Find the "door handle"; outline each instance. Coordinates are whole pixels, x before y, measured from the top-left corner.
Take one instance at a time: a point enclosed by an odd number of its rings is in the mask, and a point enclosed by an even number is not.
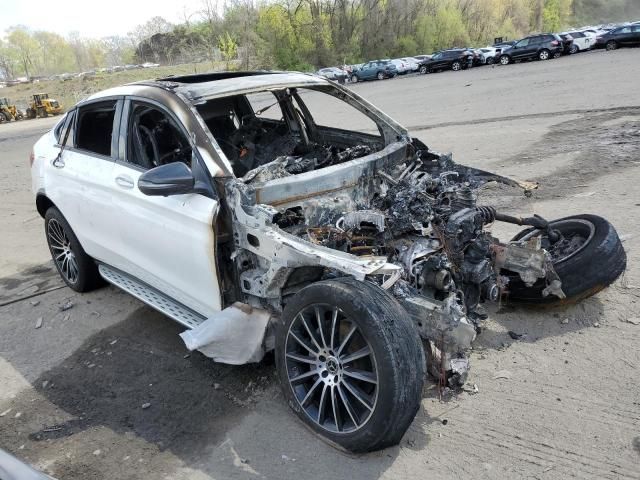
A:
[[[124,175],[120,175],[115,178],[115,180],[116,184],[121,187],[126,188],[133,188],[134,186],[134,181],[129,177]]]

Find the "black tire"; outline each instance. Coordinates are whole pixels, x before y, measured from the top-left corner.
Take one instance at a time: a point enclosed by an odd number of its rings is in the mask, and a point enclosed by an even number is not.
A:
[[[357,75],[352,75],[351,78],[351,83],[356,83],[358,82],[358,78]]]
[[[454,61],[451,66],[451,69],[454,71],[458,71],[462,70],[462,63],[459,61]]]
[[[372,283],[356,281],[350,277],[314,283],[300,290],[286,306],[276,338],[276,364],[284,395],[289,405],[309,428],[330,444],[354,452],[374,451],[399,443],[419,409],[425,373],[425,357],[418,331],[406,312],[391,295]],[[342,390],[351,392],[346,400],[339,401],[338,412],[342,404],[341,415],[325,418],[321,406],[327,387],[323,368],[328,369],[332,357],[323,359],[307,347],[302,348],[292,334],[300,335],[304,342],[312,344],[311,331],[313,335],[332,348],[340,342],[340,337],[353,338],[349,342],[349,350],[364,344],[374,355],[365,359],[375,371],[375,393],[369,389],[368,400],[372,404],[366,414],[360,425],[353,421],[349,431],[346,404],[355,402],[357,398],[346,384],[353,380],[347,373],[340,373],[340,379],[331,388],[329,396]],[[343,318],[333,331],[343,332],[357,326],[357,332],[350,335],[338,332],[338,341],[333,345],[326,341],[332,329],[328,320],[333,310]],[[325,319],[305,331],[298,330],[301,320],[308,311],[317,307],[323,308],[323,314],[309,317]],[[300,376],[300,367],[307,369],[302,374],[312,374],[305,385],[293,387],[289,380]],[[290,356],[302,353],[324,363],[304,364]],[[340,354],[332,351],[331,355],[336,355],[341,372],[353,371]],[[315,391],[308,404],[303,401],[315,383],[323,383],[321,392]],[[317,325],[322,322],[330,326],[323,337]],[[368,384],[360,381],[357,388],[367,388]],[[327,377],[330,383],[334,372]],[[342,431],[335,426],[342,423]],[[358,368],[366,370],[361,363]],[[347,328],[342,328],[347,321]]]
[[[421,74],[425,74],[430,73],[429,68],[425,65],[421,65],[419,68],[419,73]]]
[[[385,76],[383,72],[378,72],[377,74],[377,78],[378,80],[382,80],[386,77]]]
[[[499,63],[502,65],[509,65],[511,62],[511,58],[507,55],[501,55],[499,59]]]
[[[579,53],[580,50],[578,45],[573,43],[570,49],[570,54],[575,54]]]
[[[86,292],[102,286],[104,282],[98,271],[97,265],[91,257],[87,255],[65,218],[56,207],[50,207],[45,214],[45,234],[51,255],[55,265],[64,282],[72,289],[78,292]],[[60,257],[65,251],[68,258],[66,262]],[[69,266],[75,261],[75,275],[72,274],[74,269]]]
[[[598,216],[587,214],[567,217],[550,222],[552,228],[559,230],[564,234],[572,232],[581,232],[582,236],[587,237],[587,241],[571,255],[553,261],[554,268],[562,283],[562,289],[567,299],[561,299],[551,294],[544,298],[542,292],[546,285],[544,280],[540,280],[530,287],[526,286],[517,274],[507,274],[510,278],[508,287],[510,300],[519,303],[552,305],[573,304],[602,290],[615,281],[626,270],[626,254],[615,229],[608,221]],[[532,228],[519,232],[513,240],[520,240],[539,235],[540,231]]]
[[[618,47],[617,41],[611,40],[606,43],[606,50],[609,51],[616,50]]]
[[[494,61],[494,57],[488,57],[486,60],[486,64],[489,65],[493,65],[495,60]]]
[[[550,51],[546,49],[542,49],[538,54],[538,59],[542,61],[543,61],[547,60],[551,58],[551,53]]]

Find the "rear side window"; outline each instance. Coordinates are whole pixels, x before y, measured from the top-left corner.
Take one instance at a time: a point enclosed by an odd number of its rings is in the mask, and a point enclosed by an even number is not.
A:
[[[78,118],[76,124],[76,140],[75,145],[77,149],[106,156],[111,156],[112,152],[112,142],[117,101],[102,102],[81,107],[78,111]]]

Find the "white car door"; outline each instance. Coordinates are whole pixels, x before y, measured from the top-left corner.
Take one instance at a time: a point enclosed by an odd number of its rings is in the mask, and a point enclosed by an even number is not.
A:
[[[126,144],[124,157],[115,164],[111,176],[114,200],[118,215],[119,248],[120,254],[111,265],[139,279],[206,317],[222,309],[216,269],[214,223],[219,203],[214,194],[191,193],[169,196],[147,196],[138,189],[138,180],[144,172],[162,164],[182,161],[190,166],[192,161],[200,162],[192,153],[192,147],[187,133],[175,117],[161,106],[136,100],[128,100],[123,115],[122,127]],[[194,168],[206,168],[198,163]]]
[[[84,249],[91,257],[109,263],[115,254],[114,248],[116,239],[110,183],[118,146],[118,137],[114,134],[120,121],[123,102],[123,98],[111,98],[81,105],[68,114],[69,121],[61,133],[59,141],[64,147],[61,154],[46,166],[49,170],[44,187],[47,195],[61,212],[69,223]]]

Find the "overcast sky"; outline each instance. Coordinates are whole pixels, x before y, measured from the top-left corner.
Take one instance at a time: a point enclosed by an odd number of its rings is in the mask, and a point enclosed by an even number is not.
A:
[[[98,38],[113,35],[125,35],[137,25],[144,23],[153,16],[161,16],[173,23],[183,21],[183,8],[190,14],[202,9],[202,0],[103,0],[99,1],[91,0],[0,0],[0,37],[4,36],[6,28],[20,24],[35,30],[46,30],[64,35],[76,30],[83,36]]]

